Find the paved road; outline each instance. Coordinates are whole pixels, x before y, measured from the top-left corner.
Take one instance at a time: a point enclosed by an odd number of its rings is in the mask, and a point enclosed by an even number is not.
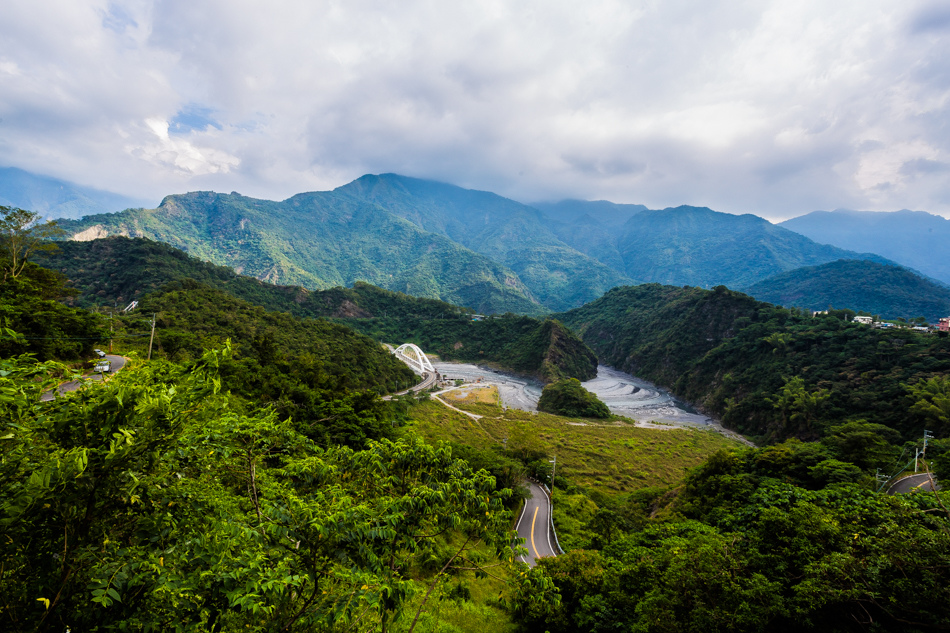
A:
[[[549,528],[550,522],[550,501],[546,491],[539,485],[529,481],[530,497],[526,500],[525,505],[516,527],[519,537],[524,539],[528,554],[521,559],[531,567],[535,567],[537,558],[548,556],[556,556]]]
[[[41,397],[41,401],[49,401],[53,400],[56,393],[61,394],[77,390],[85,382],[89,380],[97,381],[102,379],[103,374],[95,373],[86,376],[84,380],[80,381],[71,381],[60,384],[56,390],[44,393]],[[112,374],[116,373],[124,367],[126,363],[126,359],[122,356],[107,354],[106,358],[112,362]]]
[[[908,493],[915,489],[925,490],[926,491],[940,490],[940,487],[928,472],[909,476],[899,480],[890,487],[887,492],[890,494]]]
[[[410,392],[418,392],[429,388],[435,383],[436,375],[428,372],[423,374],[422,381],[414,386],[406,390],[384,396],[382,400],[390,400],[392,397],[406,394]]]

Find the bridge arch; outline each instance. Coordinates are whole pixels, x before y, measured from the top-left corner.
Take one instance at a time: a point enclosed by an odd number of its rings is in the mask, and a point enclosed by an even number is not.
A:
[[[435,369],[422,350],[416,345],[411,343],[407,343],[400,346],[393,352],[397,357],[408,365],[414,371],[420,374],[431,373],[435,373]]]

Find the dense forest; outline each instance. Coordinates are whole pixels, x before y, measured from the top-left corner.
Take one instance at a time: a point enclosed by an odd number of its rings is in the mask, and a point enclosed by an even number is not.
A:
[[[546,385],[543,390],[538,402],[538,410],[570,417],[600,418],[604,419],[610,417],[610,412],[607,406],[592,393],[585,389],[577,379],[568,378]]]
[[[846,449],[847,442],[807,443],[792,441],[771,448],[715,454],[674,490],[644,490],[621,503],[602,503],[590,521],[591,537],[588,547],[546,560],[526,575],[513,607],[524,630],[563,633],[578,631],[852,632],[945,630],[950,624],[950,517],[944,496],[921,492],[892,496],[873,491],[860,467],[844,460],[862,455]],[[841,440],[867,438],[860,429],[841,429]]]
[[[555,322],[510,314],[497,318],[473,320],[473,311],[437,300],[410,296],[358,282],[352,287],[312,291],[296,286],[278,286],[236,273],[232,269],[203,262],[165,244],[140,238],[112,237],[88,242],[61,242],[56,250],[38,255],[37,261],[63,274],[78,291],[71,301],[74,305],[120,307],[163,289],[170,282],[192,283],[188,279],[274,312],[286,312],[296,317],[329,319],[345,325],[379,341],[397,344],[412,342],[445,359],[472,362],[486,362],[546,381],[568,376],[586,380],[596,375],[596,356],[569,330]],[[183,340],[175,339],[164,345],[173,355],[190,342],[192,354],[202,348],[198,337],[182,333]],[[158,311],[162,305],[144,302],[138,311]],[[207,327],[198,323],[199,332]]]
[[[950,434],[946,411],[939,413],[910,408],[928,388],[941,390],[950,369],[950,338],[903,329],[879,330],[846,320],[845,310],[812,317],[810,312],[775,307],[720,286],[711,291],[650,284],[614,289],[599,300],[561,316],[597,352],[601,361],[672,388],[675,394],[722,418],[725,425],[766,442],[789,438],[818,439],[833,425],[859,420],[885,425],[900,432],[905,439],[920,437],[926,427],[944,437]]]
[[[155,325],[166,344],[147,361],[140,313],[111,320],[52,300],[68,291],[61,274],[10,260],[0,250],[0,344],[0,552],[0,629],[12,631],[96,630],[191,631],[413,629],[457,570],[512,567],[512,491],[486,469],[475,470],[444,445],[431,446],[403,428],[407,402],[383,403],[375,391],[389,389],[412,374],[377,343],[341,325],[270,312],[192,280],[143,297],[143,307],[161,314]],[[129,365],[115,375],[44,402],[40,398],[67,378],[81,379],[82,364],[60,361],[89,358],[96,343],[105,348],[111,335],[130,357]],[[23,304],[46,310],[44,320],[19,308]],[[486,461],[477,451],[467,451],[474,461]]]

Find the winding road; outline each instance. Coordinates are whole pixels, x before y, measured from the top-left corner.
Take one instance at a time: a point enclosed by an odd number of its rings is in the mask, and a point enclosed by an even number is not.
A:
[[[528,554],[521,559],[531,567],[534,567],[538,558],[557,555],[553,545],[549,528],[551,521],[551,504],[549,496],[543,487],[533,482],[528,482],[531,495],[526,501],[516,527],[519,537],[524,539]]]
[[[45,402],[53,400],[56,396],[79,389],[86,381],[98,381],[103,379],[104,374],[98,373],[92,373],[81,380],[65,382],[61,384],[54,390],[42,394],[40,400]],[[108,354],[104,357],[111,361],[111,374],[114,374],[123,368],[127,362],[125,358],[117,355]]]
[[[895,494],[908,493],[915,489],[929,491],[940,490],[940,486],[936,483],[931,474],[927,473],[921,473],[902,478],[896,482],[887,490],[888,494]]]

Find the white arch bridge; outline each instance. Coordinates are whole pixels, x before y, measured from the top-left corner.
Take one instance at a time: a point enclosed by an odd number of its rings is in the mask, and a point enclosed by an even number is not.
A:
[[[412,370],[421,375],[430,374],[435,374],[435,369],[422,350],[416,345],[411,343],[407,343],[400,346],[393,351],[394,355],[408,365]]]

